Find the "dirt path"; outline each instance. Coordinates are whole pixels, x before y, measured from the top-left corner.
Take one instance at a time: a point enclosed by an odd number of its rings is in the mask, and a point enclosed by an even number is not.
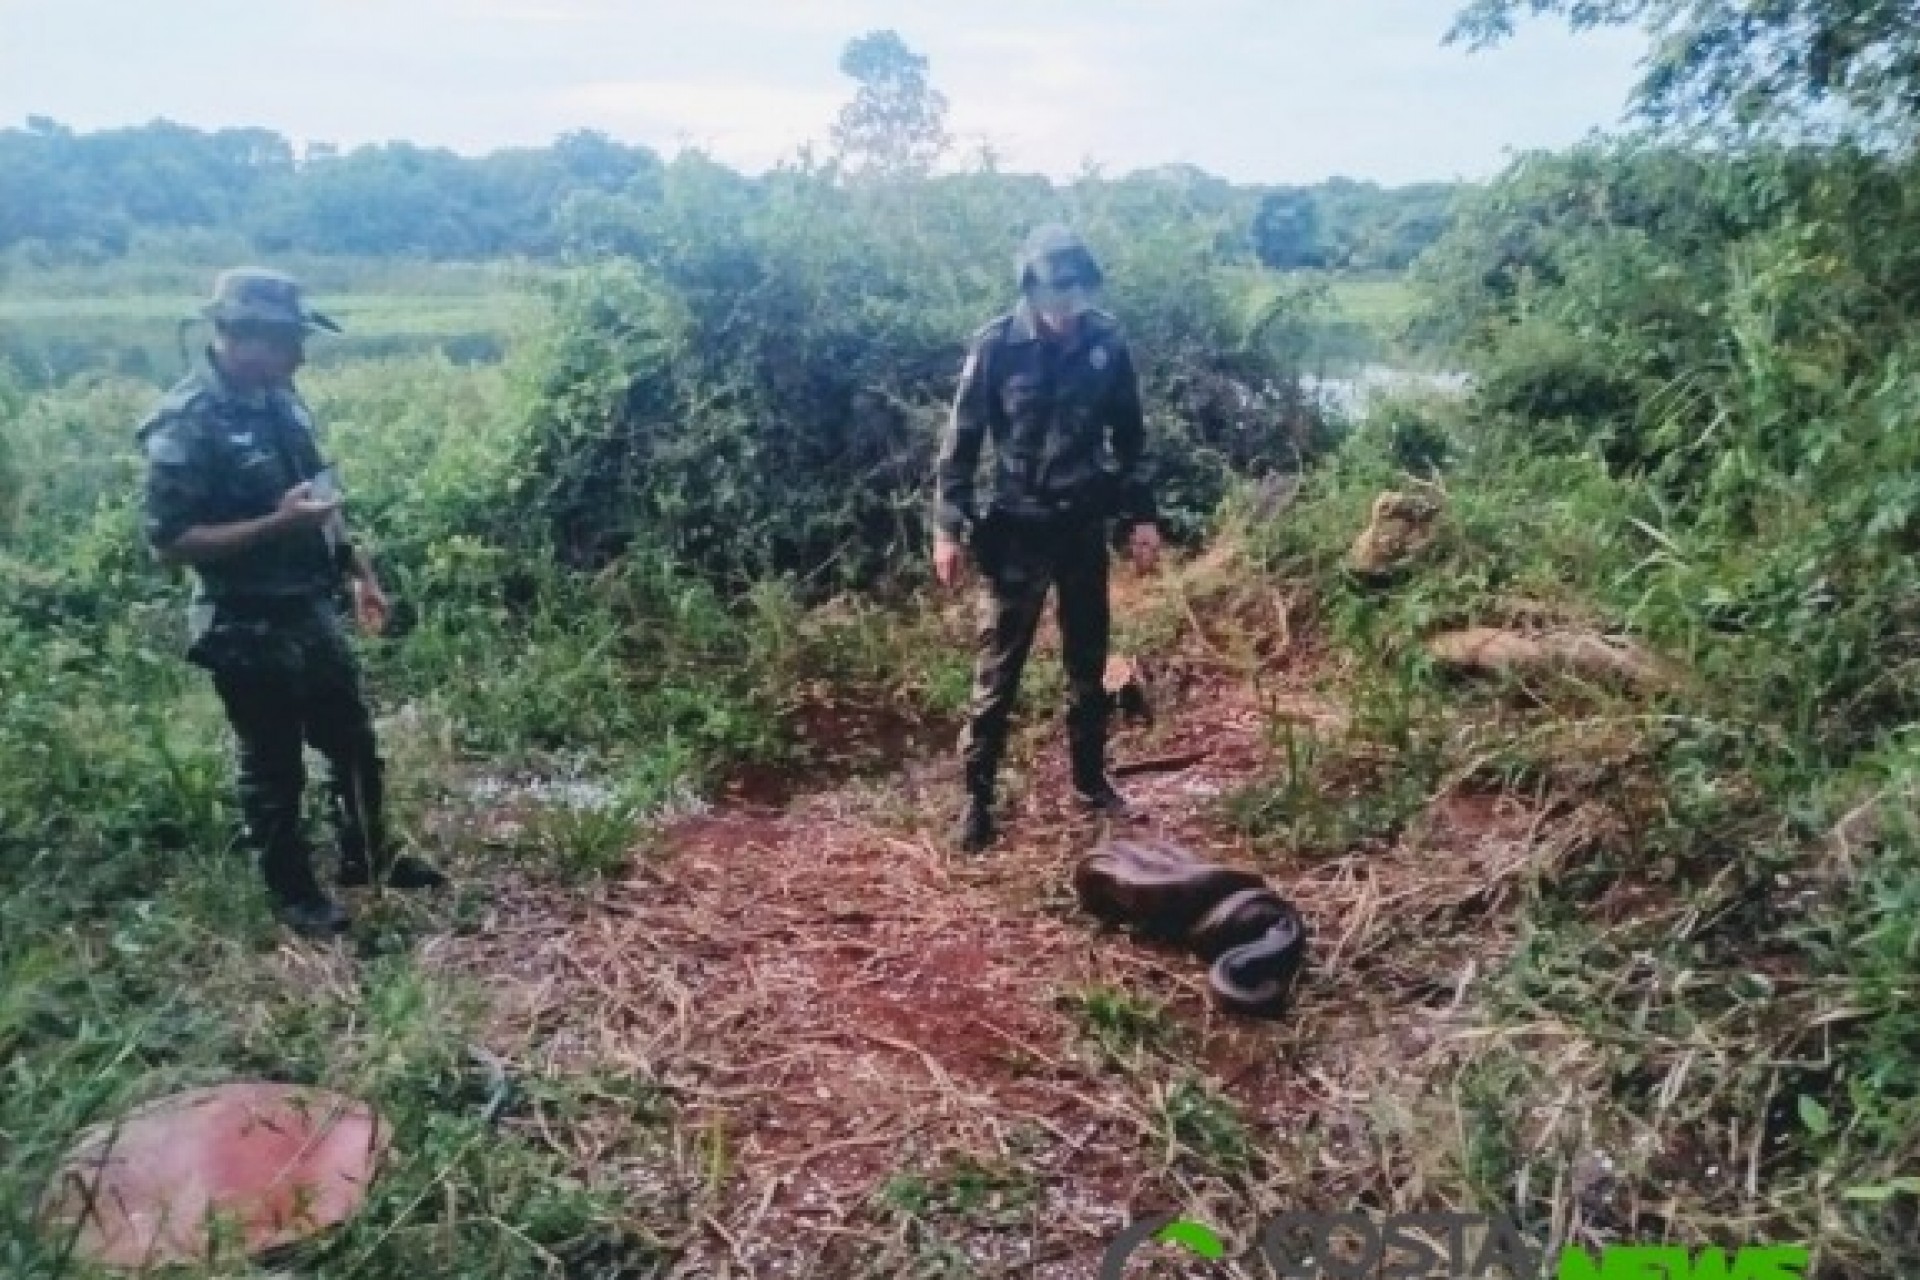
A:
[[[684,1277],[1091,1276],[1103,1246],[1134,1216],[1179,1208],[1239,1232],[1284,1206],[1424,1203],[1461,1145],[1444,1090],[1472,980],[1506,952],[1507,887],[1553,852],[1540,814],[1507,798],[1443,794],[1395,840],[1315,863],[1260,854],[1223,825],[1219,800],[1272,764],[1268,728],[1276,715],[1328,733],[1341,719],[1282,654],[1266,672],[1264,706],[1246,683],[1200,661],[1164,663],[1158,728],[1128,728],[1115,742],[1117,762],[1162,762],[1124,780],[1154,830],[1216,860],[1256,866],[1301,907],[1312,930],[1313,965],[1293,1013],[1278,1024],[1229,1019],[1209,1006],[1198,960],[1101,931],[1075,908],[1069,872],[1098,834],[1066,812],[1063,750],[1055,744],[1032,763],[998,851],[971,861],[944,850],[956,785],[950,762],[906,760],[891,774],[829,785],[777,807],[738,804],[682,823],[598,899],[503,885],[499,929],[445,945],[442,961],[487,980],[498,994],[492,1047],[530,1079],[560,1075],[640,1083],[675,1103],[674,1138],[641,1150],[620,1113],[520,1121],[601,1178],[618,1177],[637,1203],[677,1205],[657,1226]]]

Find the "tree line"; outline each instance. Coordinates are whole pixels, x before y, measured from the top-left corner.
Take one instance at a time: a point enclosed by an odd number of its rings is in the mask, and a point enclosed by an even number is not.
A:
[[[204,130],[166,121],[83,133],[43,116],[0,131],[0,252],[20,268],[104,262],[209,232],[267,255],[290,252],[471,261],[505,257],[557,258],[584,232],[590,242],[658,207],[672,159],[594,130],[571,131],[543,147],[508,148],[473,156],[403,141],[341,149],[324,145],[299,146],[270,128],[240,127]],[[1445,230],[1456,188],[1446,183],[1393,188],[1342,177],[1312,186],[1238,185],[1190,167],[1171,166],[1114,180],[1165,186],[1226,219],[1247,257],[1277,269],[1320,267],[1365,271],[1402,271]],[[884,91],[898,90],[898,51],[882,49],[878,58],[851,62],[849,73]],[[741,175],[694,153],[679,160],[718,170],[737,198],[752,199],[771,179]],[[929,179],[933,184],[973,184],[984,178],[1016,190],[1045,180],[984,169]],[[898,132],[880,100],[881,128],[837,130],[843,149]],[[915,147],[939,149],[923,131]]]

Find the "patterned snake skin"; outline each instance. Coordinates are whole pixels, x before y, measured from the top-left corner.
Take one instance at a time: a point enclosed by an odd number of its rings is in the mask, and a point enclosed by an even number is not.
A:
[[[1296,909],[1251,871],[1202,862],[1180,846],[1157,840],[1126,839],[1104,842],[1076,866],[1073,884],[1082,907],[1108,925],[1128,925],[1142,937],[1186,947],[1209,964],[1209,987],[1217,1005],[1233,1013],[1274,1018],[1284,1012],[1307,956],[1307,928]]]

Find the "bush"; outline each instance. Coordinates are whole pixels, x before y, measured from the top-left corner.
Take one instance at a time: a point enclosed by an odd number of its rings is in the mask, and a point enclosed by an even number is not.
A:
[[[926,540],[931,467],[970,333],[1014,301],[1012,257],[1024,224],[1062,211],[1013,198],[1007,185],[969,182],[839,187],[829,175],[797,170],[752,196],[699,168],[670,171],[661,234],[645,239],[646,257],[586,271],[566,286],[541,357],[534,418],[535,498],[566,564],[600,565],[643,536],[731,590],[771,574],[790,574],[812,587],[865,586],[918,570]],[[1073,210],[1108,265],[1113,305],[1139,354],[1150,417],[1150,443],[1175,534],[1196,536],[1235,473],[1298,465],[1321,441],[1311,414],[1292,387],[1305,339],[1284,321],[1309,315],[1318,297],[1283,294],[1250,319],[1238,277],[1228,275],[1208,227],[1175,217],[1147,236],[1137,215],[1121,227],[1118,205],[1144,192],[1099,190]]]
[[[1674,1078],[1676,1045],[1696,1068],[1650,1147],[1767,1135],[1757,1191],[1738,1198],[1743,1221],[1823,1246],[1823,1276],[1879,1276],[1912,1270],[1911,1139],[1920,1116],[1910,1003],[1893,996],[1920,979],[1911,726],[1920,720],[1920,437],[1914,431],[1920,326],[1885,290],[1920,267],[1909,226],[1920,201],[1920,164],[1847,151],[1702,155],[1623,144],[1525,160],[1479,196],[1422,270],[1475,389],[1459,417],[1388,402],[1362,424],[1278,524],[1256,530],[1256,546],[1278,570],[1308,580],[1329,635],[1356,659],[1356,685],[1371,707],[1420,706],[1438,761],[1376,731],[1357,747],[1304,756],[1240,799],[1239,816],[1257,834],[1347,846],[1410,784],[1422,798],[1437,773],[1601,805],[1618,826],[1537,891],[1518,953],[1494,987],[1496,1021],[1563,1027],[1610,1069],[1547,1073],[1526,1049],[1488,1053],[1463,1076],[1472,1097],[1495,1090],[1513,1115],[1550,1096],[1583,1135],[1645,1131],[1646,1081]],[[1423,662],[1421,641],[1440,628],[1542,617],[1639,636],[1686,671],[1678,687],[1634,699],[1578,685],[1452,685]],[[1338,565],[1374,494],[1430,470],[1445,498],[1441,532],[1413,572],[1388,586],[1347,580]],[[1654,1164],[1668,1233],[1717,1240],[1734,1205],[1713,1177]],[[1469,1156],[1480,1192],[1505,1201],[1517,1163],[1558,1156],[1488,1112]],[[1876,796],[1847,843],[1832,838],[1835,819]],[[1536,1194],[1518,1209],[1539,1219],[1564,1210]],[[1690,993],[1659,979],[1661,971],[1690,974]]]

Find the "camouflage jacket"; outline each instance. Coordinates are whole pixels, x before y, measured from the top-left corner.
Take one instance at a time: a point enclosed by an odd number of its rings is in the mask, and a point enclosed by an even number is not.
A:
[[[1062,514],[1092,518],[1115,517],[1125,526],[1157,518],[1145,460],[1143,414],[1136,370],[1126,341],[1113,317],[1097,310],[1084,316],[1073,339],[1063,343],[1044,338],[1025,302],[976,332],[971,344],[937,464],[936,527],[956,539],[990,511],[1028,517]],[[976,501],[975,482],[982,440],[992,437],[995,459],[992,488],[984,511]]]
[[[315,476],[325,466],[306,405],[292,389],[244,392],[231,387],[204,353],[194,369],[164,396],[136,431],[147,459],[144,501],[144,533],[155,549],[168,545],[191,527],[251,520],[273,512],[288,489]],[[336,594],[341,584],[340,559],[324,532],[312,530],[266,539],[230,556],[195,566],[199,599],[213,604],[279,601]]]

